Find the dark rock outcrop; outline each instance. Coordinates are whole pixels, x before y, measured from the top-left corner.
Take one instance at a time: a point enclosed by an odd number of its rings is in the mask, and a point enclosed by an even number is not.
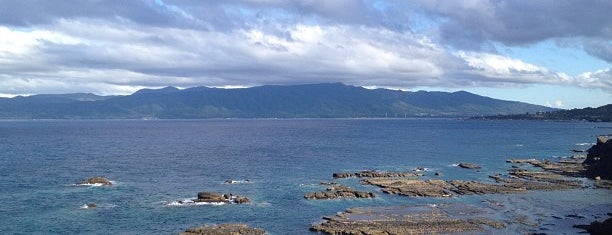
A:
[[[240,196],[236,196],[232,194],[224,194],[213,192],[199,192],[196,199],[193,200],[193,202],[198,203],[204,202],[207,203],[238,203],[236,204],[250,203],[250,199],[246,197]]]
[[[410,172],[391,172],[383,171],[367,170],[353,173],[342,172],[344,173],[333,173],[333,178],[349,178],[353,177],[364,178],[385,177],[412,177],[423,176],[423,174]]]
[[[374,193],[370,192],[355,191],[349,187],[342,185],[333,185],[335,186],[328,187],[326,191],[322,191],[311,193],[306,194],[303,198],[310,199],[315,199],[319,200],[324,199],[328,199],[351,198],[373,198],[377,196]]]
[[[198,227],[190,228],[182,232],[178,235],[261,235],[266,234],[266,230],[256,228],[252,228],[245,224],[221,224],[219,225],[206,225]]]
[[[586,230],[589,234],[594,235],[607,235],[612,234],[612,218],[609,218],[603,222],[595,221],[593,222],[589,225],[575,225],[572,227],[580,228]]]
[[[586,174],[588,178],[594,179],[599,176],[601,179],[605,179],[609,180],[612,179],[612,136],[599,136],[597,139],[597,144],[593,146],[588,150],[588,154],[586,160],[582,163],[586,168]]]

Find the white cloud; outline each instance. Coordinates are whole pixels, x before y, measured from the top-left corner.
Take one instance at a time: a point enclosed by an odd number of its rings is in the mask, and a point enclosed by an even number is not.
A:
[[[266,84],[284,84],[337,82],[374,87],[410,88],[423,86],[434,87],[512,86],[534,84],[556,84],[601,89],[612,93],[612,87],[609,68],[574,77],[517,59],[480,51],[455,51],[436,38],[436,34],[419,34],[401,27],[395,28],[381,23],[363,22],[381,13],[350,1],[318,5],[310,0],[296,2],[276,1],[231,1],[227,4],[243,5],[252,12],[225,23],[233,25],[224,28],[207,18],[198,18],[206,27],[180,27],[186,16],[194,17],[203,15],[200,7],[189,7],[188,3],[176,2],[171,11],[160,12],[181,18],[172,24],[158,23],[145,24],[138,17],[136,9],[125,14],[116,11],[114,17],[105,17],[104,11],[93,17],[72,12],[80,17],[58,17],[51,20],[39,18],[46,23],[26,28],[13,28],[0,25],[0,93],[7,95],[18,94],[79,92],[91,92],[103,94],[127,94],[144,87],[157,87],[169,85],[184,87],[203,85],[221,87],[241,87]],[[478,15],[479,19],[494,19],[499,9],[485,1],[469,1],[461,5],[461,9]],[[454,8],[456,3],[425,7],[449,18],[465,16]],[[329,22],[334,12],[344,10],[346,14]],[[488,29],[494,30],[496,22],[486,22]],[[356,12],[367,12],[368,17],[361,18]],[[202,5],[199,1],[190,4]]]

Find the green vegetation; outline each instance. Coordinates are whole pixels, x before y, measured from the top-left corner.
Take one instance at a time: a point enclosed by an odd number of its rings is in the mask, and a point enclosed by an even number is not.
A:
[[[555,110],[551,108],[518,102],[499,100],[481,96],[462,91],[450,93],[446,92],[427,92],[423,91],[411,92],[383,89],[368,90],[362,87],[350,86],[338,83],[286,86],[264,86],[241,89],[222,89],[203,87],[197,87],[180,90],[173,87],[168,87],[161,89],[145,89],[128,96],[105,97],[92,95],[40,95],[7,99],[0,99],[0,119],[128,119],[156,118],[165,119],[228,118],[365,118],[394,117],[398,118],[411,117],[467,117],[487,115],[548,111]]]
[[[582,120],[594,122],[612,122],[612,104],[608,104],[597,108],[591,108],[591,107],[580,109],[563,110],[548,112],[527,113],[521,114],[503,115],[489,116],[483,118],[487,119],[501,119],[506,120],[510,119],[527,120]]]

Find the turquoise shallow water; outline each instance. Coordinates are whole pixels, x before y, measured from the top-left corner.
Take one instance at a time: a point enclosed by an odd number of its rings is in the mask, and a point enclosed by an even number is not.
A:
[[[310,234],[309,225],[322,217],[352,207],[452,203],[464,203],[488,207],[493,218],[511,222],[520,215],[540,224],[536,227],[515,222],[499,233],[545,232],[552,234],[573,234],[581,232],[570,225],[605,219],[608,212],[612,212],[611,191],[590,189],[531,193],[516,195],[463,196],[449,199],[411,198],[381,194],[378,188],[360,185],[357,178],[340,181],[357,189],[375,191],[380,197],[375,199],[318,201],[308,201],[302,198],[305,193],[325,189],[318,182],[331,180],[332,172],[372,169],[409,171],[418,166],[428,168],[427,177],[438,171],[444,173],[443,179],[470,179],[487,180],[487,175],[504,172],[510,166],[504,162],[508,158],[550,158],[573,155],[570,149],[587,149],[598,134],[612,134],[612,123],[507,121],[470,121],[450,119],[376,119],[239,120],[159,120],[65,121],[0,121],[0,234],[174,234],[187,228],[203,224],[242,222],[268,230],[272,234]],[[223,205],[171,206],[172,201],[195,197],[198,191],[230,192],[250,197],[254,203],[247,205]],[[98,175],[106,176],[117,183],[111,187],[73,186],[79,180]],[[462,169],[452,165],[462,161],[484,165],[481,172]],[[222,184],[227,180],[251,179],[247,184]],[[96,203],[98,208],[91,210],[79,208],[86,203]],[[585,218],[567,217],[576,214]]]

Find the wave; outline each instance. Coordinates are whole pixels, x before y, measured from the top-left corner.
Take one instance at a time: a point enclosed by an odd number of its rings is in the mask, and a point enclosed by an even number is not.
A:
[[[595,145],[595,143],[577,143],[574,145],[579,146],[586,146]]]
[[[424,172],[431,171],[431,168],[422,167],[419,167],[415,168],[411,171],[417,172],[426,171]]]
[[[224,184],[246,184],[251,183],[251,180],[249,179],[246,179],[242,180],[227,180],[222,183]]]
[[[456,167],[460,165],[457,163],[448,165],[449,166]]]
[[[229,203],[221,202],[197,202],[193,201],[197,198],[185,198],[187,199],[173,201],[167,202],[169,201],[163,201],[159,202],[167,206],[192,206],[211,205],[217,206],[221,205],[225,205]]]
[[[79,209],[90,209],[101,208],[105,209],[117,207],[117,205],[116,204],[104,203],[100,204],[88,203],[80,206]]]
[[[107,186],[101,183],[92,183],[94,184],[88,183],[74,183],[76,184],[72,184],[72,186],[83,186],[96,187]],[[111,183],[111,185],[116,186],[118,183],[115,181],[110,181]]]

